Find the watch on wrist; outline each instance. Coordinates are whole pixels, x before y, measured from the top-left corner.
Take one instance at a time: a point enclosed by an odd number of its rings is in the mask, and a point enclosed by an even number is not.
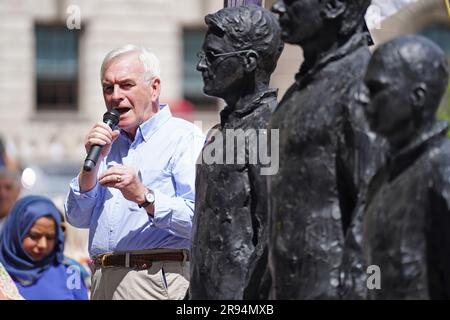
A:
[[[153,191],[149,190],[146,190],[148,191],[144,194],[144,198],[146,200],[142,203],[137,205],[141,208],[144,208],[154,203],[155,201],[155,197]]]

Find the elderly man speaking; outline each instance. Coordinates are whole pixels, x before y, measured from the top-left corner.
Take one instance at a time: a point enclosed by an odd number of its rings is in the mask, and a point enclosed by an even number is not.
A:
[[[194,186],[195,174],[195,163],[204,141],[201,131],[191,123],[172,117],[169,106],[159,104],[160,87],[159,62],[155,55],[144,48],[132,45],[127,45],[109,53],[104,59],[101,69],[101,79],[106,107],[108,111],[115,109],[120,113],[118,129],[113,130],[103,122],[96,123],[86,136],[85,147],[88,152],[93,145],[103,146],[96,168],[88,172],[82,169],[78,177],[72,180],[66,203],[67,220],[76,227],[90,228],[89,245],[90,254],[93,259],[92,299],[183,299],[189,286],[189,253],[195,194]]]

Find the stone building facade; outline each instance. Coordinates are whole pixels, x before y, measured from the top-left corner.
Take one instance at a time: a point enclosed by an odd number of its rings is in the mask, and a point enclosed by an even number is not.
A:
[[[204,15],[222,8],[223,0],[1,0],[0,7],[0,132],[22,163],[67,161],[80,162],[84,155],[83,141],[85,133],[92,124],[100,119],[104,111],[99,75],[100,64],[105,54],[112,49],[126,43],[135,43],[147,46],[160,58],[162,65],[162,102],[176,103],[185,101],[184,87],[186,83],[185,70],[195,69],[195,60],[187,66],[185,54],[186,29],[198,32],[197,41],[201,41]],[[37,26],[76,24],[77,9],[80,19],[76,67],[76,108],[41,110],[38,105],[38,92],[39,62],[37,58]],[[443,0],[420,0],[415,4],[410,6],[383,22],[380,29],[372,31],[377,44],[401,34],[415,33],[434,23],[449,26],[450,19]],[[272,79],[273,86],[280,88],[280,98],[291,83],[301,61],[301,48],[287,45]],[[209,100],[210,108],[197,108],[195,101],[190,119],[203,122],[203,130],[207,130],[217,121],[221,103]],[[269,8],[274,1],[265,0],[265,6]],[[41,43],[44,51],[48,49]],[[198,95],[202,96],[200,86]]]

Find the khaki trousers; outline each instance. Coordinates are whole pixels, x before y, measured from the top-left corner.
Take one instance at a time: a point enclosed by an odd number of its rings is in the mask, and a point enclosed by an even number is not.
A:
[[[122,267],[96,268],[92,275],[91,300],[180,300],[184,298],[188,291],[190,273],[189,266],[189,262],[181,262],[166,261],[162,262],[153,262],[152,266],[148,269],[140,270]]]

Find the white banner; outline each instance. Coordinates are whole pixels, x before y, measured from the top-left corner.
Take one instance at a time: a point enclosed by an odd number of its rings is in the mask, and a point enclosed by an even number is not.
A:
[[[366,15],[366,21],[369,29],[377,29],[381,28],[381,23],[382,21],[398,12],[399,10],[408,5],[418,1],[419,0],[372,0],[372,4],[368,9]]]

